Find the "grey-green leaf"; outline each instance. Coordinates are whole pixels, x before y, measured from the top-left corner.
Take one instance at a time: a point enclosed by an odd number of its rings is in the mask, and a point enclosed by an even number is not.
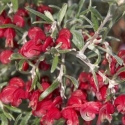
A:
[[[18,125],[18,123],[22,116],[22,114],[19,114],[16,119],[14,123],[14,125]]]
[[[11,0],[13,7],[14,12],[16,12],[18,9],[18,0]]]
[[[23,117],[19,125],[27,125],[28,121],[30,118],[32,114],[32,112],[27,112],[29,113],[26,113],[25,117]]]
[[[8,125],[8,120],[4,114],[0,114],[1,124],[2,125]]]
[[[57,67],[58,63],[58,56],[55,56],[53,60],[51,69],[51,73],[53,73]]]
[[[48,22],[52,22],[53,21],[48,18],[48,17],[41,13],[35,10],[28,7],[26,7],[27,10],[32,13],[36,15],[42,19]]]
[[[64,76],[71,80],[75,87],[76,88],[78,88],[79,84],[77,80],[73,77],[68,75],[66,75]]]
[[[96,32],[99,26],[99,23],[97,17],[95,17],[95,16],[91,11],[91,18],[93,25],[94,32],[95,30]]]
[[[90,10],[94,15],[95,16],[101,20],[102,22],[103,19],[101,15],[98,10],[93,7],[90,7]]]
[[[25,57],[18,53],[13,53],[10,58],[10,60],[14,60],[21,59],[27,59]]]
[[[0,6],[0,14],[3,12],[6,7],[6,5],[2,5],[4,6]]]
[[[59,13],[58,17],[59,15],[58,21],[59,25],[60,25],[66,13],[67,9],[67,4],[65,3],[59,12]]]
[[[86,0],[80,0],[80,2],[78,4],[78,11],[76,15],[78,16],[80,12],[82,9],[83,5],[85,1]]]
[[[17,30],[22,33],[24,33],[23,29],[13,24],[2,24],[4,25],[0,25],[0,29],[9,28],[13,28]]]
[[[54,81],[49,87],[49,88],[46,89],[40,96],[39,100],[42,100],[55,90],[57,87],[58,89],[59,83],[59,81],[57,79],[55,80]]]
[[[4,106],[11,111],[18,113],[21,113],[21,109],[11,106],[7,105]]]
[[[76,30],[71,30],[72,35],[73,33],[73,37],[72,41],[76,47],[80,50],[82,49],[84,44],[84,40],[81,32]]]

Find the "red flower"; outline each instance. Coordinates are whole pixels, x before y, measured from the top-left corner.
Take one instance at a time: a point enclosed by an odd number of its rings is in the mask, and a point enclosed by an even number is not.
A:
[[[58,37],[55,43],[56,45],[60,43],[62,43],[61,47],[59,48],[64,49],[70,49],[71,47],[71,41],[70,43],[71,34],[69,30],[65,28],[65,29],[60,30]]]
[[[125,125],[125,115],[123,116],[122,117],[122,125]]]
[[[24,27],[25,26],[25,22],[23,17],[19,15],[15,14],[17,15],[14,15],[13,19],[13,23],[20,27]]]
[[[7,47],[13,47],[14,45],[14,44],[13,40],[16,35],[15,30],[11,28],[7,28],[4,33],[4,37],[6,38],[5,45]]]
[[[43,47],[42,48],[43,52],[46,52],[47,48],[51,47],[52,45],[53,47],[53,39],[51,37],[47,37],[44,43],[43,42]]]
[[[50,11],[48,12],[52,13],[52,10],[49,6],[41,4],[42,5],[38,6],[37,10],[42,13],[44,13],[44,11]]]
[[[25,61],[22,66],[22,70],[25,71],[27,71],[29,67],[29,64]]]
[[[37,46],[33,40],[29,40],[31,41],[26,42],[22,47],[20,50],[20,53],[24,56],[28,58],[31,58],[35,56],[39,56],[42,51],[42,44],[37,44]]]
[[[98,115],[100,108],[102,105],[102,103],[100,102],[87,102],[85,103],[84,103],[80,110],[81,117],[86,121],[90,121],[94,119],[97,113]]]
[[[20,99],[25,99],[26,97],[25,92],[23,87],[24,83],[20,78],[12,78],[9,83],[9,85],[4,88],[1,92],[0,95],[0,99],[3,103],[7,104],[11,103],[10,104],[17,107],[21,104],[22,100]]]
[[[31,39],[35,39],[36,43],[37,43],[38,40],[45,40],[46,38],[46,36],[42,29],[38,27],[34,27],[30,29],[29,29],[28,33],[28,37]]]
[[[67,125],[79,125],[79,121],[78,116],[75,110],[71,108],[65,108],[67,109],[63,109],[61,113],[62,113],[62,117],[67,120]]]
[[[6,64],[10,63],[11,62],[10,57],[13,53],[11,50],[5,50],[3,51],[2,51],[0,55],[0,59],[1,63]]]
[[[35,92],[34,90],[31,94],[29,105],[29,107],[31,107],[34,111],[36,109],[38,101],[39,101],[40,92],[37,90]]]
[[[15,86],[23,88],[25,84],[23,80],[22,79],[18,77],[13,77],[15,78],[11,78],[9,82],[9,86]]]
[[[51,24],[44,24],[44,31],[45,33],[49,32],[51,28]]]
[[[120,113],[125,114],[125,95],[120,95],[115,99],[114,104],[117,108],[118,112],[122,112]]]
[[[47,70],[50,68],[50,64],[47,64],[46,61],[41,61],[39,64],[39,69],[46,71]]]
[[[99,90],[99,92],[96,92],[96,95],[97,99],[101,101],[101,100],[105,100],[106,99],[108,86],[106,85],[102,86]]]
[[[106,118],[111,124],[112,116],[113,112],[114,114],[114,106],[109,102],[108,102],[104,104],[103,105],[100,110],[99,113],[97,124],[97,125],[101,125],[101,121],[102,123]]]
[[[28,14],[26,10],[24,9],[18,9],[16,13],[16,15],[18,15],[24,17],[28,16]]]
[[[53,125],[54,124],[54,120],[59,120],[57,119],[61,118],[61,113],[58,108],[54,107],[52,108],[51,108],[47,111],[46,115],[42,118],[41,119],[40,123],[42,124],[40,125]]]
[[[71,47],[71,45],[70,40],[62,36],[63,37],[58,37],[56,41],[56,45],[60,43],[62,43],[61,47],[59,48],[64,49],[70,49]]]
[[[71,32],[66,28],[62,28],[64,29],[61,29],[59,33],[59,37],[64,37],[68,39],[72,38],[71,37]]]
[[[43,100],[39,102],[38,101],[37,106],[35,110],[32,110],[33,115],[39,117],[43,117],[45,114],[46,116],[46,114],[50,109],[52,106],[52,101],[50,100]]]

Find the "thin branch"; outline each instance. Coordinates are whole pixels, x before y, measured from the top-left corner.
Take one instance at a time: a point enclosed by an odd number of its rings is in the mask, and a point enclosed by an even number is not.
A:
[[[113,16],[109,14],[111,13],[108,13],[104,20],[101,24],[100,26],[93,36],[90,40],[91,41],[88,41],[82,49],[81,52],[84,53],[87,48],[94,40],[95,39],[97,38],[100,32],[104,26],[110,19],[110,18]]]

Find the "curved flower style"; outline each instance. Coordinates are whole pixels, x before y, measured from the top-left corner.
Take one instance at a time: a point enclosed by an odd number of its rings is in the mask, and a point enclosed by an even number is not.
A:
[[[71,108],[65,108],[67,109],[63,109],[61,113],[63,118],[67,120],[67,125],[79,125],[78,115],[77,114],[75,110]]]
[[[96,115],[97,114],[98,114],[100,109],[102,105],[102,103],[100,102],[88,102],[84,103],[80,110],[81,117],[86,121],[90,121],[94,119]]]
[[[113,112],[114,114],[114,105],[109,102],[107,102],[104,104],[103,105],[100,109],[98,118],[97,125],[101,125],[101,121],[102,123],[104,119],[107,119],[111,124],[112,116]]]
[[[23,80],[20,80],[22,79],[15,77],[17,78],[12,78],[9,83],[9,85],[4,88],[1,92],[0,95],[0,99],[3,103],[7,104],[11,103],[10,104],[17,107],[21,104],[22,100],[20,99],[25,99],[26,97],[26,95],[24,89],[24,84]]]
[[[24,56],[28,58],[33,58],[35,56],[41,55],[40,54],[42,51],[42,44],[40,44],[36,45],[34,40],[29,40],[31,41],[26,42],[22,47],[19,52]]]
[[[125,95],[120,95],[115,99],[114,104],[117,108],[118,112],[122,112],[120,113],[125,114]]]

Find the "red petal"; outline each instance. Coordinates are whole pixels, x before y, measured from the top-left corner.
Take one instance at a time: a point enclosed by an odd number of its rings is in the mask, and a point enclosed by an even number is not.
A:
[[[24,87],[25,83],[24,82],[21,78],[17,77],[13,77],[15,78],[11,78],[9,82],[10,87],[11,86]]]

